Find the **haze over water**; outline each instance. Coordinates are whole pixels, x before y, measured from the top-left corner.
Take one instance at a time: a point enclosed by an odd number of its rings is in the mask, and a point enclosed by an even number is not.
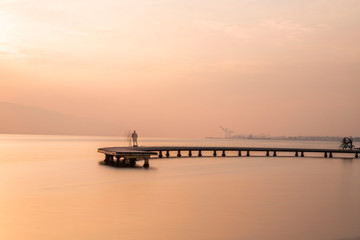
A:
[[[320,156],[300,158],[286,156],[274,157],[219,157],[152,159],[148,170],[141,167],[142,163],[137,163],[138,168],[114,168],[98,164],[104,157],[96,151],[98,147],[119,146],[127,146],[125,139],[110,137],[38,136],[26,135],[0,135],[0,239],[154,239],[275,239],[292,240],[315,239],[321,240],[336,239],[358,239],[360,235],[360,161],[349,157],[340,158],[335,154],[333,159],[325,159]],[[259,141],[200,139],[199,140],[146,138],[139,141],[141,146],[163,145],[222,146],[262,146],[338,148],[339,142]]]

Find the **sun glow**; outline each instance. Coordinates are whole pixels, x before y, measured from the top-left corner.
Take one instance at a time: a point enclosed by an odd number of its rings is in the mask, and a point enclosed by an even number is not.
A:
[[[18,56],[19,54],[18,50],[16,46],[17,39],[16,38],[16,23],[14,17],[7,13],[6,11],[0,10],[0,58],[10,58]]]

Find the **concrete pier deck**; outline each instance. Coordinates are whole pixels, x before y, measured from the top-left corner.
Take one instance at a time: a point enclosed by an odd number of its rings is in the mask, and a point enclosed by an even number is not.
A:
[[[211,156],[215,157],[220,156],[225,157],[228,152],[235,152],[239,156],[251,156],[251,152],[263,152],[266,157],[272,156],[276,157],[279,152],[291,153],[295,157],[304,157],[310,153],[323,153],[323,158],[330,158],[334,157],[334,154],[346,154],[358,158],[360,153],[360,149],[345,150],[337,149],[319,149],[297,148],[276,148],[244,147],[209,147],[169,146],[150,146],[148,147],[119,147],[99,148],[98,152],[105,154],[105,164],[114,165],[121,165],[121,163],[126,164],[127,161],[133,166],[138,160],[144,160],[144,167],[149,167],[149,161],[150,157],[155,155],[159,158],[174,156],[174,151],[176,157],[180,157],[184,154],[189,157],[195,156],[202,157],[205,152],[210,152]],[[114,156],[118,160],[114,161]]]

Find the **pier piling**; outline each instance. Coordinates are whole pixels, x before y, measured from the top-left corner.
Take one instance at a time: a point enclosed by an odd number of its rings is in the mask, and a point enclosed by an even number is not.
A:
[[[150,159],[146,158],[143,165],[144,168],[149,168],[150,164],[149,166],[149,160]]]

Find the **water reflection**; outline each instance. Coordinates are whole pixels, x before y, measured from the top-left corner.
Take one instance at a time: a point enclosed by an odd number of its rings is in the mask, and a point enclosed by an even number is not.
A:
[[[345,164],[349,164],[350,163],[351,164],[353,162],[354,158],[346,158],[342,157],[344,158],[338,158],[344,161],[342,162]]]

